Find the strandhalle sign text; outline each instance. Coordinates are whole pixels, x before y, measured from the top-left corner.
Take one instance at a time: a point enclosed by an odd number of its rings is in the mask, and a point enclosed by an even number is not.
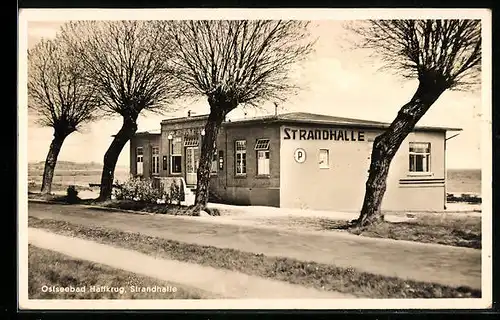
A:
[[[347,141],[365,141],[364,131],[346,130],[324,129],[298,129],[284,128],[284,140],[297,140],[324,140]]]

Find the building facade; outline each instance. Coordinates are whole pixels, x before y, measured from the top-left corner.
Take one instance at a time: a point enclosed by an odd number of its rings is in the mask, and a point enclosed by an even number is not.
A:
[[[210,188],[211,201],[245,205],[256,205],[323,210],[357,211],[361,209],[374,138],[386,128],[389,124],[371,121],[342,118],[306,113],[290,113],[278,115],[224,122],[217,137],[216,148],[212,161]],[[382,203],[382,210],[437,211],[445,209],[446,195],[446,176],[445,155],[446,131],[460,129],[433,127],[417,127],[405,140],[392,162],[387,183],[387,190]],[[130,143],[130,174],[163,180],[180,179],[190,188],[195,188],[198,164],[206,119],[205,115],[162,120],[160,132],[147,132],[137,133]]]

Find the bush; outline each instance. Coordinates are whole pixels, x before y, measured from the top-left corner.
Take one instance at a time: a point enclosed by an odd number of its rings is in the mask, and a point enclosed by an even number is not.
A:
[[[74,185],[70,185],[67,189],[66,201],[69,203],[73,204],[78,202],[80,200],[78,196],[78,191],[77,191],[75,186]]]
[[[169,203],[174,203],[174,202],[180,205],[182,198],[182,194],[180,186],[179,186],[175,180],[174,180],[170,186],[169,194],[168,199]]]
[[[34,180],[30,180],[28,183],[28,189],[33,189],[37,188],[37,184]]]
[[[480,196],[476,195],[468,194],[462,194],[458,197],[457,195],[448,193],[447,196],[447,202],[461,202],[471,204],[481,204],[482,200]]]
[[[131,200],[143,202],[153,203],[157,203],[157,200],[164,199],[166,195],[164,191],[160,188],[155,188],[151,179],[143,179],[136,177],[131,177],[129,180],[122,184],[115,182],[119,187],[114,189],[115,197],[118,200]]]

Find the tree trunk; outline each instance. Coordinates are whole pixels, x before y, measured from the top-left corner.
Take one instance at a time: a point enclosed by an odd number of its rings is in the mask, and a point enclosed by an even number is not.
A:
[[[54,137],[51,143],[46,159],[45,163],[42,183],[41,192],[43,194],[50,194],[51,190],[54,172],[57,161],[58,156],[60,152],[62,145],[65,139],[69,135],[63,133],[55,132]]]
[[[112,189],[114,178],[114,172],[118,158],[124,146],[133,136],[137,130],[137,116],[132,116],[124,116],[122,126],[118,133],[115,136],[110,146],[106,152],[104,158],[104,162],[101,180],[99,201],[105,201],[111,199]]]
[[[437,85],[433,82],[427,85],[421,81],[418,88],[411,100],[400,109],[397,116],[386,131],[375,138],[372,151],[371,160],[362,209],[359,217],[354,223],[354,227],[362,227],[381,222],[385,219],[381,210],[381,206],[384,194],[386,190],[386,182],[391,162],[402,143],[408,135],[414,128],[417,123],[444,91],[444,87]]]
[[[212,158],[216,147],[216,141],[219,130],[224,119],[225,113],[219,110],[215,110],[210,113],[205,126],[205,134],[202,140],[201,152],[197,174],[197,187],[195,201],[193,211],[193,215],[199,215],[200,210],[204,209],[208,201]]]

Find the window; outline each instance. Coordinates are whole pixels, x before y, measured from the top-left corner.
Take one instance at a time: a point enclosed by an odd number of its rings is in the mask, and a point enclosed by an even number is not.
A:
[[[223,170],[224,166],[224,154],[223,150],[219,150],[219,170]]]
[[[143,175],[143,149],[142,147],[138,147],[136,150],[136,165],[137,163],[136,170],[136,174],[139,175]]]
[[[236,165],[236,175],[246,175],[246,141],[244,140],[239,140],[235,142],[235,149],[236,157],[235,155]]]
[[[214,153],[212,157],[211,168],[211,172],[212,174],[216,174],[218,170],[218,155],[217,150],[214,150]]]
[[[269,175],[270,173],[270,160],[269,151],[257,151],[257,174],[260,175]]]
[[[430,143],[420,143],[410,142],[409,147],[409,171],[412,173],[426,172],[430,172]]]
[[[257,155],[257,175],[269,175],[270,173],[270,154],[269,150],[270,140],[268,139],[258,139],[256,143],[255,148]]]
[[[154,175],[158,175],[160,166],[159,165],[159,147],[152,147],[152,174]]]
[[[255,146],[255,150],[269,150],[270,140],[268,139],[258,139]]]
[[[163,167],[162,169],[164,170],[168,170],[168,163],[167,156],[163,156],[163,164],[162,168]]]
[[[329,150],[327,149],[320,149],[319,152],[319,168],[321,169],[325,169],[329,168]]]
[[[171,142],[171,162],[170,160],[171,166],[171,173],[173,174],[177,174],[182,172],[181,166],[182,150],[181,137],[174,137]]]
[[[198,137],[185,137],[184,144],[185,147],[194,147],[198,146],[199,142],[199,141]]]

